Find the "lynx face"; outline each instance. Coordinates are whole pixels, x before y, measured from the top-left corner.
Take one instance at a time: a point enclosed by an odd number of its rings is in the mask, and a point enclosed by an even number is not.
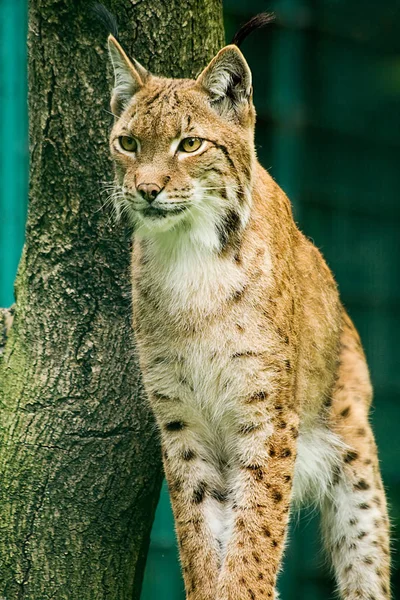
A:
[[[158,78],[151,75],[138,63],[129,59],[114,38],[110,37],[109,44],[115,75],[115,86],[111,106],[116,119],[111,135],[111,150],[116,166],[118,188],[115,197],[119,212],[124,212],[134,224],[138,236],[149,238],[172,232],[176,235],[185,234],[210,246],[223,246],[223,231],[227,221],[236,223],[238,227],[245,225],[249,214],[252,179],[252,165],[255,159],[253,138],[254,126],[254,110],[251,100],[251,77],[249,69],[239,50],[234,46],[225,47],[196,80],[179,80]]]

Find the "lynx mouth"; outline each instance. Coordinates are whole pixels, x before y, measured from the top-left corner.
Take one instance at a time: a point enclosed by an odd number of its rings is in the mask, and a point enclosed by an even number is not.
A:
[[[177,207],[164,208],[160,207],[150,206],[146,208],[141,211],[144,217],[157,218],[164,218],[166,217],[180,214],[188,208],[185,204],[181,206]]]

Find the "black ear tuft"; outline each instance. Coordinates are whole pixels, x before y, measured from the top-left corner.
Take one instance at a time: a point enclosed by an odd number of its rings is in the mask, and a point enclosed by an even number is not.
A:
[[[119,34],[118,30],[118,26],[116,18],[104,5],[98,2],[94,2],[92,6],[92,12],[96,17],[98,21],[102,24],[108,34],[112,34],[114,38],[118,40],[118,36]]]
[[[240,47],[241,44],[252,32],[269,24],[275,20],[275,13],[264,12],[259,14],[255,16],[243,25],[240,28],[236,33],[231,43],[232,44]]]

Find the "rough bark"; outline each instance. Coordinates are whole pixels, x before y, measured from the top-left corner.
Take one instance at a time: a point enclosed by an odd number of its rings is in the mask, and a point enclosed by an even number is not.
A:
[[[157,436],[142,390],[131,330],[129,266],[130,231],[114,223],[101,195],[99,182],[112,179],[107,139],[112,117],[108,114],[111,77],[106,50],[106,33],[94,21],[89,2],[68,0],[30,0],[29,91],[31,158],[30,204],[25,248],[16,283],[16,306],[12,326],[9,312],[1,312],[0,395],[0,595],[9,600],[130,600],[139,598],[149,535],[162,477]],[[128,51],[156,74],[193,77],[222,45],[222,0],[115,0],[110,7],[118,16],[122,40]]]

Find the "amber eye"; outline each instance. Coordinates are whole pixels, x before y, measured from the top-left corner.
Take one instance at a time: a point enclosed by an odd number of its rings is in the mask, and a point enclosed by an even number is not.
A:
[[[179,150],[189,153],[194,152],[199,149],[202,144],[202,139],[194,137],[190,137],[192,138],[186,138],[182,140],[179,146]]]
[[[135,152],[137,149],[137,143],[135,139],[135,138],[128,136],[121,136],[119,139],[120,144],[123,149],[128,152]]]

